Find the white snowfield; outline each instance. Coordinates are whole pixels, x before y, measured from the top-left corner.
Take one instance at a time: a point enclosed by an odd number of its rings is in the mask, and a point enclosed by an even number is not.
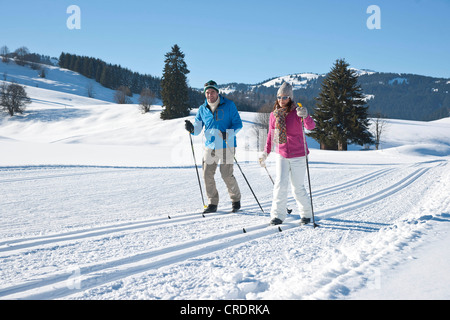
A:
[[[219,171],[216,175],[220,195],[219,212],[201,217],[202,203],[188,134],[184,128],[184,119],[161,121],[159,114],[162,107],[154,106],[149,114],[142,114],[137,105],[118,105],[102,100],[94,100],[57,89],[71,87],[70,78],[60,79],[67,72],[58,68],[50,69],[46,82],[56,86],[36,87],[40,80],[24,68],[0,63],[0,71],[33,84],[25,89],[34,100],[23,115],[10,117],[4,112],[0,118],[0,299],[387,299],[450,299],[450,279],[448,268],[450,261],[450,118],[429,122],[389,120],[380,150],[359,151],[357,146],[346,152],[320,151],[316,142],[309,138],[311,183],[317,228],[299,226],[298,210],[291,195],[287,204],[294,212],[280,228],[268,227],[273,187],[268,175],[257,163],[258,152],[252,124],[255,114],[240,112],[245,127],[238,134],[237,159],[262,206],[261,211],[237,166],[235,172],[242,194],[242,212],[230,214],[231,204]],[[194,140],[197,163],[200,171],[203,140],[199,135]],[[105,88],[95,88],[101,98],[113,94]],[[275,177],[273,156],[268,157],[268,170]],[[187,119],[193,119],[196,109]]]

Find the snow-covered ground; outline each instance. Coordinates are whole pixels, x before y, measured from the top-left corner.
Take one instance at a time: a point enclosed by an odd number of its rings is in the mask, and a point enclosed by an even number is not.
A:
[[[311,181],[316,219],[320,228],[298,227],[298,211],[291,195],[288,204],[294,213],[283,226],[283,232],[267,226],[272,197],[272,184],[267,174],[257,163],[256,140],[251,126],[255,114],[241,112],[245,127],[238,135],[237,159],[265,212],[261,211],[237,166],[235,171],[243,196],[243,212],[228,214],[231,204],[219,172],[216,176],[221,199],[218,213],[201,217],[202,203],[189,138],[184,128],[184,119],[162,121],[159,116],[162,107],[154,106],[150,113],[142,114],[137,105],[117,105],[101,99],[93,100],[57,88],[71,87],[71,79],[58,76],[52,80],[58,86],[26,88],[33,101],[24,115],[10,118],[4,112],[0,117],[0,299],[450,299],[450,277],[448,272],[450,231],[450,118],[429,122],[389,120],[381,150],[337,152],[319,150],[315,141],[309,139]],[[8,77],[30,82],[34,77],[20,68],[0,64],[0,70],[8,69]],[[203,138],[194,137],[197,163],[200,167]],[[268,158],[268,169],[274,177],[273,157]],[[54,74],[68,74],[56,68]],[[197,111],[193,109],[188,119],[192,119]]]

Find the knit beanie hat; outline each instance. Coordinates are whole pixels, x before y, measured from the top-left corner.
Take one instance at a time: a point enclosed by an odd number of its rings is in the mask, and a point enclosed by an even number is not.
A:
[[[206,90],[210,88],[211,88],[217,91],[218,93],[219,91],[219,90],[216,82],[212,80],[208,81],[204,86],[204,93],[206,93]]]
[[[285,82],[284,82],[279,89],[277,93],[277,96],[288,96],[292,99],[290,100],[294,100],[293,97],[293,89],[291,85],[289,83]]]

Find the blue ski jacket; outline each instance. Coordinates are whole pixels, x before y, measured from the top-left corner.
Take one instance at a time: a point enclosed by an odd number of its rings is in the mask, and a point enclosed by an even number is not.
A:
[[[217,108],[213,114],[206,100],[200,107],[195,118],[193,135],[199,135],[204,127],[205,129],[205,146],[210,149],[222,149],[227,148],[224,138],[225,135],[229,147],[236,147],[236,134],[243,126],[240,116],[234,102],[219,95],[220,102]]]

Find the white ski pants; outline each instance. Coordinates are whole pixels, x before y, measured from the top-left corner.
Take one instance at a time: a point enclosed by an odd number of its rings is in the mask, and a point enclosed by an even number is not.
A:
[[[287,205],[288,188],[289,180],[291,181],[292,192],[300,212],[300,217],[312,218],[312,213],[309,195],[307,193],[305,187],[306,161],[306,157],[285,158],[275,152],[276,158],[276,175],[273,193],[273,199],[271,211],[271,218],[277,218],[283,221],[286,219],[287,213],[286,211]]]

